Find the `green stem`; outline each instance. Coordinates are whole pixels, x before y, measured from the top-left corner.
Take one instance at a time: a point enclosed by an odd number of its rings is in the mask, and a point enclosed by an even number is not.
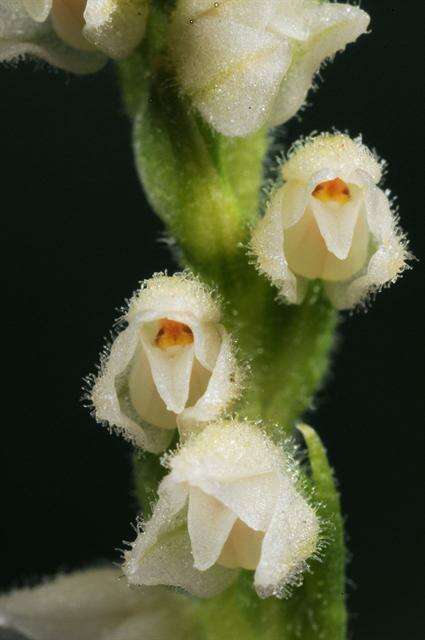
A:
[[[178,92],[167,52],[167,12],[155,5],[151,12],[147,36],[141,50],[118,66],[125,103],[134,123],[134,144],[136,163],[143,186],[152,206],[179,247],[182,266],[189,268],[217,289],[223,301],[224,323],[236,338],[241,362],[250,365],[244,395],[235,408],[239,415],[263,422],[274,433],[292,433],[295,422],[311,404],[311,400],[327,371],[338,316],[323,296],[320,285],[313,282],[302,306],[287,306],[276,301],[276,292],[254,267],[248,251],[250,234],[259,214],[259,198],[268,139],[264,131],[244,139],[227,139],[211,130],[191,109]],[[313,573],[288,601],[258,599],[252,588],[252,575],[243,571],[237,584],[216,599],[193,604],[207,640],[230,640],[236,637],[246,640],[311,639],[344,640],[342,625],[335,622],[335,610],[342,619],[340,573],[336,581],[335,561],[328,552],[320,568],[316,562]],[[320,499],[338,520],[333,484],[323,451],[311,437],[307,443],[310,449],[313,480]],[[157,459],[150,457],[135,462],[136,492],[142,504],[147,506],[161,476]],[[331,547],[341,563],[343,545],[340,539],[337,546]]]

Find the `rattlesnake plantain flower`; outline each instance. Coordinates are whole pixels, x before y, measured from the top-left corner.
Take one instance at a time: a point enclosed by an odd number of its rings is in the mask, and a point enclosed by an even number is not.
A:
[[[297,112],[305,100],[316,73],[324,61],[366,32],[369,22],[369,15],[355,6],[312,0],[247,0],[243,2],[203,0],[178,0],[172,23],[170,40],[171,52],[180,86],[203,116],[216,130],[227,136],[245,136],[266,125],[275,126],[284,123]]]
[[[192,430],[197,430],[220,414],[236,396],[239,389],[240,377],[230,336],[220,323],[220,308],[208,289],[195,278],[186,274],[170,276],[160,274],[145,282],[132,299],[124,319],[128,326],[117,336],[108,354],[104,355],[100,373],[91,393],[91,398],[97,419],[117,428],[138,446],[155,453],[161,452],[170,444],[174,431],[178,426],[182,435]]]
[[[147,19],[148,4],[147,0],[0,0],[0,61],[9,61],[28,55],[43,59],[53,65],[74,73],[90,73],[98,70],[106,62],[107,56],[118,59],[128,56],[140,41],[144,33]]]
[[[408,254],[404,237],[400,231],[387,194],[377,186],[382,176],[382,165],[358,138],[354,140],[343,134],[321,134],[296,147],[282,168],[284,183],[272,196],[266,214],[253,233],[252,249],[257,259],[259,269],[278,287],[281,296],[290,303],[298,303],[302,301],[308,281],[318,279],[323,280],[325,292],[336,308],[347,309],[366,301],[369,296],[387,284],[395,281],[405,267]]]
[[[296,486],[296,476],[281,447],[277,446],[255,425],[245,422],[221,422],[208,425],[201,434],[191,439],[168,460],[170,472],[159,485],[159,498],[151,518],[139,534],[130,551],[126,552],[124,571],[130,583],[141,585],[165,584],[178,586],[199,597],[209,597],[225,589],[237,576],[240,568],[255,571],[255,588],[260,596],[283,595],[289,586],[299,582],[307,560],[317,549],[319,537],[319,518]]]
[[[122,579],[119,570],[105,567],[80,571],[67,575],[61,575],[36,587],[21,589],[0,597],[0,637],[33,640],[170,640],[184,640],[192,636],[193,629],[187,599],[162,587],[148,588],[141,590],[130,590]]]

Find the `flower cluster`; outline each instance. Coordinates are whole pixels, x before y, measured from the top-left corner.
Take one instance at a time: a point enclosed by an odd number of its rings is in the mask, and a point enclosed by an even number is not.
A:
[[[238,309],[224,307],[214,291],[188,270],[171,276],[161,273],[144,282],[129,302],[111,345],[104,353],[89,395],[96,420],[121,433],[138,448],[159,455],[176,446],[160,460],[168,470],[158,487],[158,499],[150,518],[138,527],[137,537],[125,554],[124,571],[129,583],[142,586],[173,585],[203,599],[218,594],[234,582],[241,570],[252,571],[255,591],[261,598],[287,595],[290,587],[301,583],[303,573],[320,549],[323,526],[312,496],[286,445],[276,443],[262,422],[262,409],[270,400],[263,388],[245,414],[243,404],[232,417],[235,401],[242,395],[245,375],[230,328],[245,334],[245,360],[255,363],[248,375],[255,376],[256,354],[263,352],[287,338],[274,304],[302,304],[311,281],[321,281],[321,289],[336,309],[351,309],[400,276],[408,260],[407,244],[387,193],[381,189],[382,163],[361,142],[340,133],[323,133],[296,144],[281,168],[281,176],[270,192],[265,214],[254,226],[248,249],[242,241],[212,272],[228,278],[222,291],[229,291],[244,269],[240,298],[245,296],[249,276],[255,284]],[[315,0],[177,0],[173,9],[151,7],[162,29],[157,43],[150,30],[147,45],[154,43],[148,73],[127,74],[151,89],[158,69],[181,88],[171,96],[186,108],[187,102],[221,135],[238,138],[285,122],[300,109],[322,63],[368,30],[369,16],[356,6]],[[148,0],[0,0],[0,60],[13,60],[27,53],[70,71],[85,73],[98,70],[108,58],[127,58],[141,42],[148,20]],[[142,625],[146,638],[177,636],[170,620],[156,616],[146,623],[146,611],[160,593],[170,612],[178,610],[181,602],[176,594],[146,591],[145,606],[112,582],[112,573],[92,572],[56,583],[49,606],[40,605],[28,624],[20,612],[26,605],[26,593],[0,600],[0,620],[37,638],[100,637],[113,640],[139,638]],[[177,139],[166,173],[161,171],[162,158],[155,158],[150,176],[176,174],[177,192],[183,191],[195,170],[201,174],[190,194],[203,190],[213,200],[223,182],[237,199],[239,193],[221,167],[222,160],[214,145],[221,137],[194,119],[190,122],[187,148],[182,133],[174,138],[158,119],[145,117],[149,141],[165,138],[148,149],[166,155]],[[252,326],[243,315],[248,305],[255,305],[257,291],[262,293],[261,339],[250,341]],[[300,331],[277,368],[271,394],[278,396],[279,377],[289,360],[297,358]],[[77,631],[64,597],[66,591],[83,611],[86,629]],[[305,399],[304,369],[290,375],[295,384],[278,399],[283,405],[298,383]],[[84,594],[103,583],[98,609],[85,602]],[[243,149],[232,175],[243,174],[243,162],[248,159],[250,139],[242,142]],[[275,373],[263,359],[257,388]],[[182,225],[174,225],[183,240],[192,232],[189,214]],[[168,86],[161,74],[161,99],[143,102],[163,107]],[[167,200],[169,222],[174,205],[164,183],[159,200]],[[274,301],[263,275],[278,289],[278,302]],[[180,610],[181,637],[188,633],[187,620]],[[239,140],[226,147],[231,158],[236,157]],[[316,367],[306,347],[299,358],[309,358],[309,371]],[[325,343],[319,328],[314,336],[315,343]],[[249,232],[243,212],[239,211],[242,229]],[[43,599],[49,584],[34,595]],[[314,325],[314,309],[311,303],[309,324]],[[248,268],[253,258],[260,274]],[[297,310],[291,316],[293,337]],[[51,614],[56,604],[61,620]],[[37,636],[41,624],[49,632]],[[240,418],[254,415],[255,423]],[[179,162],[188,164],[179,174]],[[327,599],[314,593],[316,602]],[[133,56],[138,65],[143,56]]]
[[[77,73],[92,73],[102,67],[108,57],[119,59],[128,56],[139,43],[145,31],[148,9],[148,0],[0,0],[0,61],[8,61],[27,55],[42,59],[65,70]]]

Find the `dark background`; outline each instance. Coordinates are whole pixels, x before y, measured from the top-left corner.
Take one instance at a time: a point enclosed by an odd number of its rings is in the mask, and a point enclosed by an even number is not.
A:
[[[130,525],[137,508],[131,495],[130,446],[96,425],[80,401],[82,377],[91,372],[120,304],[142,280],[156,270],[176,268],[166,246],[161,242],[162,226],[149,209],[136,178],[130,148],[130,128],[122,107],[112,66],[93,77],[73,77],[32,64],[0,69],[1,219],[2,330],[1,477],[2,497],[1,588],[8,588],[62,569],[78,568],[99,558],[117,559],[122,540],[134,537]],[[422,639],[423,527],[423,361],[421,324],[423,279],[420,261],[396,286],[380,295],[369,312],[345,318],[340,330],[340,344],[327,385],[318,398],[314,422],[325,439],[340,482],[350,551],[349,592],[353,637],[362,640]],[[402,223],[417,257],[423,256],[424,191],[422,180],[424,142],[421,129],[423,51],[417,45],[422,36],[421,20],[414,20],[418,2],[368,0],[361,5],[371,13],[373,31],[324,70],[325,83],[311,99],[313,106],[286,128],[289,141],[313,130],[348,129],[351,134],[364,133],[364,140],[389,161],[387,184],[398,197]]]

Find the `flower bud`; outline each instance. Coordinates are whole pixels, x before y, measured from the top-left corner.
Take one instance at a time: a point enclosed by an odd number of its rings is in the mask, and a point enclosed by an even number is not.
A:
[[[174,429],[179,428],[182,434],[199,429],[224,411],[238,393],[239,375],[230,336],[220,323],[220,309],[207,288],[196,279],[186,274],[178,274],[171,277],[160,274],[143,284],[131,301],[125,317],[128,326],[117,336],[108,354],[104,356],[99,376],[93,387],[91,398],[97,419],[117,428],[138,446],[156,453],[165,449],[172,439]]]
[[[0,0],[0,61],[14,60],[24,55],[30,55],[44,60],[63,69],[77,73],[88,73],[98,70],[106,61],[105,55],[118,59],[128,56],[141,40],[145,31],[148,7],[147,0],[13,0]]]
[[[124,571],[130,583],[142,585],[165,584],[179,586],[199,597],[209,597],[225,589],[235,578],[241,568],[254,571],[255,588],[260,596],[285,595],[289,586],[297,583],[309,557],[316,553],[319,537],[318,516],[297,488],[297,476],[282,448],[276,445],[255,425],[245,422],[222,422],[208,425],[201,434],[191,439],[167,461],[170,471],[159,486],[159,499],[152,516],[125,557]]]
[[[407,253],[405,240],[399,229],[387,195],[377,185],[382,177],[382,166],[359,139],[353,140],[343,134],[322,134],[301,145],[297,145],[282,169],[284,184],[272,194],[266,214],[255,229],[252,240],[252,249],[257,259],[259,269],[278,287],[280,295],[290,303],[301,303],[308,280],[323,280],[325,293],[337,309],[347,309],[365,301],[371,294],[396,279],[406,266]]]
[[[204,0],[178,0],[171,27],[171,51],[180,85],[210,125],[225,136],[246,136],[264,126],[274,126],[284,123],[298,111],[313,83],[313,78],[323,62],[365,32],[369,23],[369,16],[357,7],[313,0],[246,0],[239,2]]]

